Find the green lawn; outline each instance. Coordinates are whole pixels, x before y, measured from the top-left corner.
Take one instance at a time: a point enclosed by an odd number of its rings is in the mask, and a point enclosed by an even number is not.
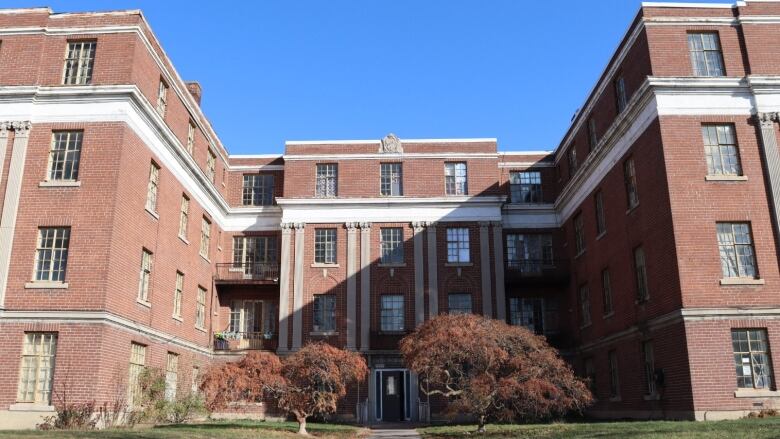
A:
[[[432,439],[477,437],[489,439],[506,438],[562,439],[575,438],[621,438],[640,439],[703,438],[730,439],[734,438],[759,439],[780,438],[780,418],[770,418],[766,419],[749,419],[733,421],[687,422],[660,421],[638,422],[570,423],[560,423],[541,425],[488,425],[486,435],[475,435],[476,426],[442,426],[417,429],[424,438]]]
[[[134,429],[125,429],[94,431],[37,431],[33,430],[17,431],[0,431],[0,439],[13,439],[17,438],[32,439],[79,439],[84,438],[111,439],[218,439],[292,438],[297,437],[297,423],[291,422],[217,421],[213,422],[183,425],[165,426],[150,428],[139,427]],[[311,423],[306,426],[310,434],[319,438],[332,439],[348,439],[367,437],[367,431],[358,427],[334,424],[322,424]]]

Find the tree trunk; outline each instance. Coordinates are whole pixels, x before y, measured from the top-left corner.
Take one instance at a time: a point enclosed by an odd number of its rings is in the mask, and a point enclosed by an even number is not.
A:
[[[486,432],[485,425],[485,416],[479,416],[478,419],[478,426],[477,433],[484,433]]]
[[[299,427],[298,434],[308,436],[308,433],[306,429],[306,416],[298,415],[296,417],[298,424],[299,422]]]

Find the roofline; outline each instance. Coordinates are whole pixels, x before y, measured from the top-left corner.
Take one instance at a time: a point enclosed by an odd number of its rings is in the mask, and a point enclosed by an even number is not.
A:
[[[290,141],[285,141],[285,145],[355,145],[380,144],[381,140],[374,139],[370,140],[304,140],[298,141],[294,140]],[[491,142],[496,143],[498,142],[497,138],[444,138],[440,139],[400,139],[401,142],[414,144],[425,143],[478,143]]]
[[[50,7],[46,6],[46,7],[19,8],[0,8],[0,14],[12,14],[21,13],[42,12],[46,12],[52,15],[53,11]]]
[[[703,3],[681,2],[655,2],[651,1],[649,2],[642,2],[640,7],[669,8],[717,8],[732,9],[745,3],[743,1],[738,1],[735,3]]]

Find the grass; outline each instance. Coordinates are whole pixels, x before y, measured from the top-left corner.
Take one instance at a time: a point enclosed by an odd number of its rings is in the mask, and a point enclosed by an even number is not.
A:
[[[780,438],[780,418],[767,418],[730,421],[691,422],[659,421],[633,422],[573,423],[559,423],[540,425],[487,425],[487,433],[480,435],[475,434],[476,425],[440,426],[422,428],[418,429],[424,439],[460,438],[479,438],[492,439],[515,438],[554,439],[573,438],[577,439],[610,438],[649,439],[684,439],[699,438],[730,439],[734,438],[761,439]]]
[[[126,439],[225,439],[290,438],[299,437],[296,433],[299,426],[294,422],[263,422],[238,420],[236,421],[217,421],[205,423],[188,424],[129,429],[118,429],[95,431],[38,431],[34,430],[12,431],[0,431],[0,439],[14,439],[18,438],[31,439]],[[357,427],[347,425],[308,423],[307,428],[310,434],[316,437],[326,439],[344,439],[363,438],[368,435],[367,430]]]

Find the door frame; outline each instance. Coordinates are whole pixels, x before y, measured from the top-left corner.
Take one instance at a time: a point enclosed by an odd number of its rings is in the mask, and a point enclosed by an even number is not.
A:
[[[379,379],[380,386],[376,387],[375,395],[376,401],[374,406],[376,422],[383,422],[383,416],[384,372],[401,372],[403,390],[404,392],[402,403],[403,407],[401,416],[402,422],[411,421],[411,407],[412,403],[411,388],[411,373],[409,369],[405,368],[385,368],[381,369],[374,369],[372,375],[374,382]]]

